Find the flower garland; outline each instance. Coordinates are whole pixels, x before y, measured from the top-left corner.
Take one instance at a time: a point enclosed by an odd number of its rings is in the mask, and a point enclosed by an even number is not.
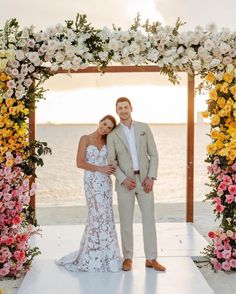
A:
[[[182,22],[178,19],[174,27],[167,26],[163,27],[159,22],[151,23],[147,20],[143,25],[138,15],[133,24],[127,31],[115,27],[111,30],[107,28],[95,29],[87,21],[86,16],[78,14],[75,21],[66,21],[66,25],[58,24],[43,31],[35,32],[33,26],[21,30],[15,18],[6,22],[4,30],[0,32],[0,152],[0,209],[1,213],[0,222],[0,276],[18,276],[28,269],[33,257],[40,252],[36,249],[29,249],[28,240],[30,236],[38,230],[30,224],[32,217],[28,205],[30,197],[35,190],[35,186],[29,187],[30,177],[35,176],[34,165],[44,165],[40,155],[51,152],[46,143],[36,141],[29,144],[28,139],[28,126],[27,122],[29,111],[33,106],[35,101],[43,99],[44,89],[41,85],[60,68],[70,71],[85,68],[92,64],[97,66],[103,72],[108,64],[138,65],[149,64],[157,64],[161,69],[161,73],[166,74],[172,83],[178,83],[177,71],[185,71],[191,74],[197,74],[211,82],[216,87],[210,91],[209,107],[208,111],[211,118],[213,143],[208,146],[209,155],[208,159],[211,164],[209,171],[212,182],[213,192],[208,195],[208,199],[215,199],[217,216],[223,215],[223,229],[228,231],[227,239],[234,237],[231,218],[234,207],[232,201],[234,194],[235,176],[235,119],[236,33],[225,29],[219,32],[214,25],[208,26],[206,30],[199,26],[192,32],[179,32]],[[206,86],[204,82],[199,85],[200,90]],[[220,233],[214,233],[214,238],[218,238]],[[234,263],[230,260],[230,268]],[[230,259],[234,257],[232,252]]]
[[[236,237],[235,226],[236,190],[236,80],[233,67],[229,66],[227,71],[223,74],[222,73],[215,75],[210,72],[206,77],[206,82],[214,87],[209,91],[208,107],[208,111],[204,113],[205,118],[209,115],[211,122],[211,130],[210,135],[212,142],[207,146],[208,156],[206,161],[210,163],[208,170],[211,182],[210,186],[213,190],[205,196],[212,201],[217,218],[221,218],[221,227],[215,232],[209,232],[208,236],[212,239],[212,244],[205,249],[205,252],[210,259],[211,264],[215,270],[222,270],[227,271],[236,269],[236,250],[235,243]]]

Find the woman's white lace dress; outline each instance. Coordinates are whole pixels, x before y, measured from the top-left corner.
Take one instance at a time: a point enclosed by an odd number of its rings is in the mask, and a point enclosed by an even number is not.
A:
[[[105,272],[109,271],[114,272],[121,270],[121,259],[115,227],[112,205],[112,184],[110,176],[104,173],[97,172],[85,171],[84,176],[84,186],[86,199],[88,210],[88,216],[86,225],[80,245],[80,249],[65,256],[56,262],[56,263],[63,266],[70,271]],[[107,153],[107,147],[105,144],[100,150],[94,145],[88,145],[86,149],[86,161],[95,165],[106,165]]]

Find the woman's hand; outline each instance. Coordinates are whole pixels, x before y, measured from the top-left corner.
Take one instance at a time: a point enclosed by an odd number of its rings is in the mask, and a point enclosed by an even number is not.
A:
[[[108,165],[99,167],[99,172],[105,173],[109,175],[113,174],[115,172],[116,168],[111,164]]]

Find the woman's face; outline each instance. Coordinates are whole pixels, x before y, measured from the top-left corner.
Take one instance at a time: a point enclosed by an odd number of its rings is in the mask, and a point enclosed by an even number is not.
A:
[[[100,134],[102,135],[106,135],[111,132],[111,131],[114,127],[114,126],[113,122],[109,119],[106,119],[102,121],[99,124],[99,125],[98,129]]]

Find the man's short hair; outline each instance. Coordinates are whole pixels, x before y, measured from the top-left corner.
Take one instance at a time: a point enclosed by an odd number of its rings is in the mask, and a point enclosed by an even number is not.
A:
[[[131,101],[126,97],[121,97],[117,99],[116,102],[116,108],[118,104],[118,103],[123,102],[128,102],[131,108],[132,106]]]

